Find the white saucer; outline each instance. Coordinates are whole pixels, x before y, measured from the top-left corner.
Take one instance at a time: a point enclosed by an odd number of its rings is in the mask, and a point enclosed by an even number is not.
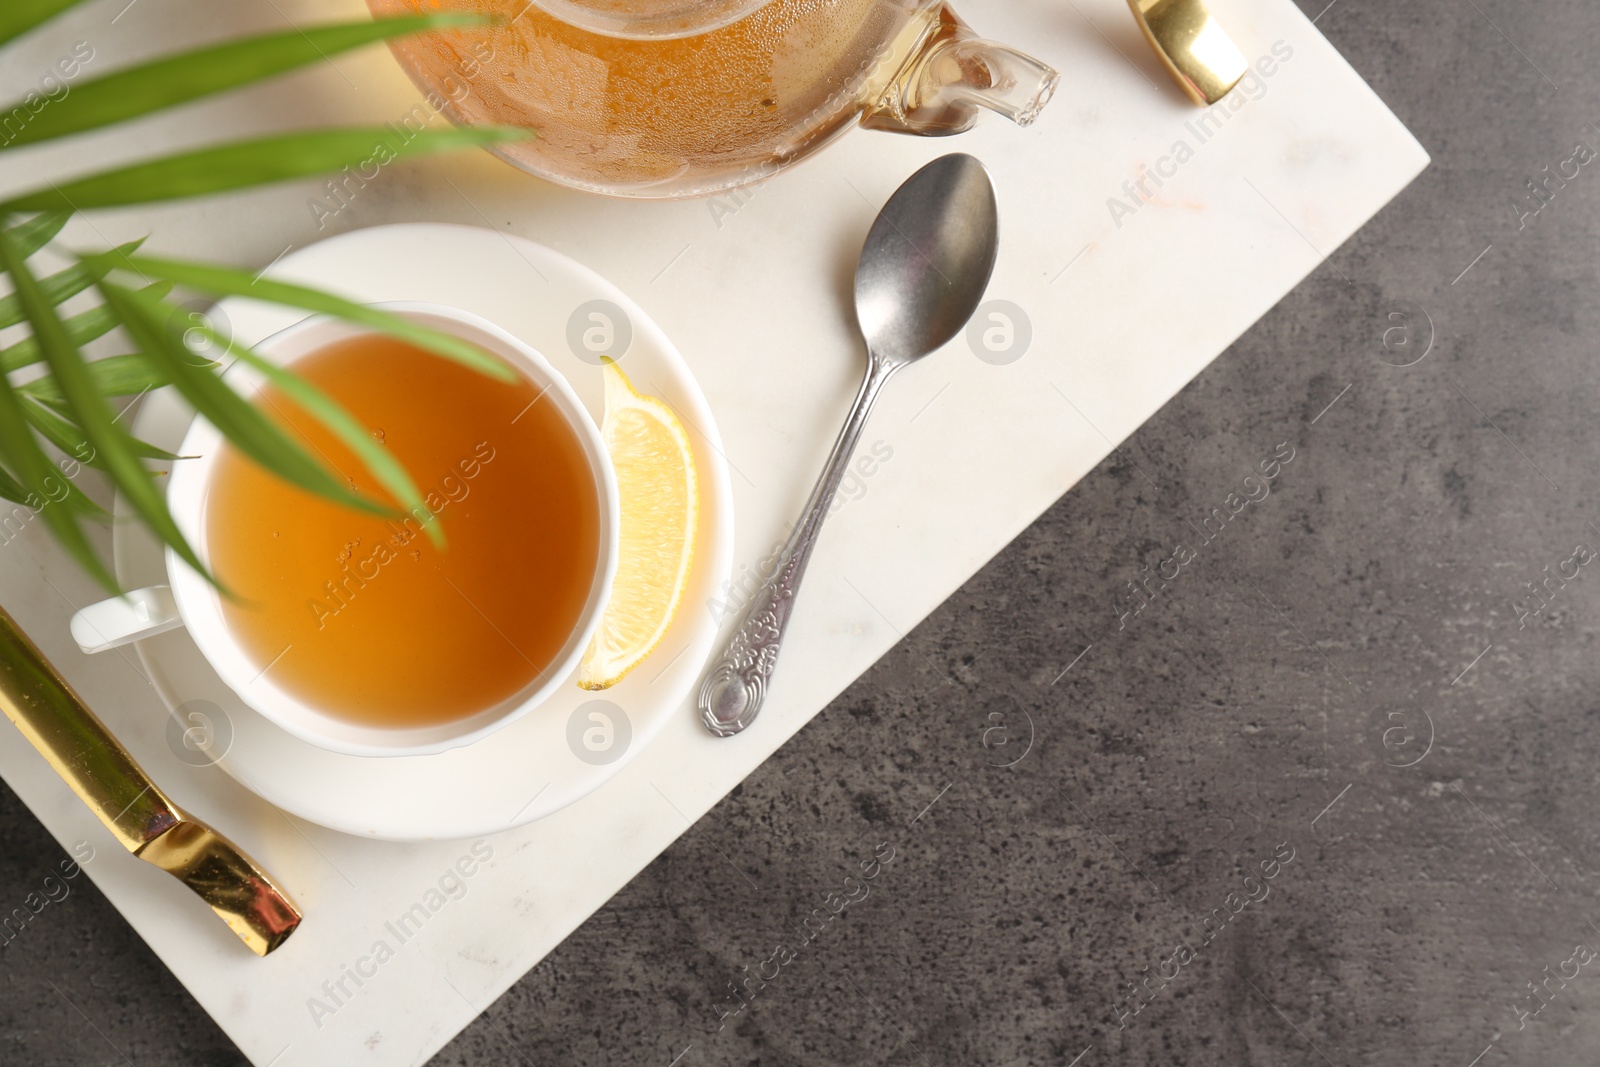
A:
[[[271,276],[324,288],[364,302],[415,300],[444,304],[482,315],[539,350],[569,381],[597,422],[604,412],[599,358],[582,347],[586,329],[592,345],[604,341],[608,309],[590,303],[607,300],[627,321],[610,323],[614,339],[632,331],[619,363],[640,390],[662,397],[689,426],[700,478],[700,524],[693,568],[680,610],[657,651],[611,691],[590,694],[569,683],[527,716],[471,746],[428,756],[368,758],[332,753],[295,738],[250,709],[227,689],[183,629],[139,642],[137,650],[163,700],[187,724],[204,715],[210,729],[208,755],[243,785],[289,813],[350,834],[392,840],[457,838],[498,832],[549,815],[599,787],[645,747],[674,713],[693,714],[686,704],[716,635],[716,621],[707,607],[731,571],[733,506],[720,438],[706,400],[681,356],[657,326],[622,292],[587,268],[541,245],[495,231],[457,225],[405,224],[362,229],[287,255],[270,269]],[[166,582],[162,552],[118,498],[114,550],[117,575],[130,588]],[[253,343],[304,317],[303,312],[230,297],[209,313],[215,324],[243,343]],[[166,389],[147,397],[133,427],[142,439],[175,450],[192,413],[174,390]],[[612,720],[610,734],[593,710]]]

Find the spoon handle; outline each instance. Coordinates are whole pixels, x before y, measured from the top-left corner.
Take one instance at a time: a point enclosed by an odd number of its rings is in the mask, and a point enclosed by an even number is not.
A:
[[[743,621],[730,637],[698,691],[697,706],[707,730],[724,738],[741,732],[753,722],[762,707],[799,586],[815,543],[880,391],[899,364],[872,358],[854,403],[799,522],[779,555],[773,572],[756,593]]]

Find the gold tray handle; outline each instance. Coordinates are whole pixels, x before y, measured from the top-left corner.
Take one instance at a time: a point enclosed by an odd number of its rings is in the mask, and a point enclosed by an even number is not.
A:
[[[1206,106],[1217,103],[1237,84],[1249,68],[1248,61],[1210,12],[1203,0],[1127,0],[1145,36],[1177,83],[1195,103]]]
[[[177,877],[199,895],[251,950],[262,957],[279,947],[298,926],[303,916],[291,899],[261,868],[228,839],[174,805],[57,672],[6,611],[0,607],[0,708],[129,852]]]

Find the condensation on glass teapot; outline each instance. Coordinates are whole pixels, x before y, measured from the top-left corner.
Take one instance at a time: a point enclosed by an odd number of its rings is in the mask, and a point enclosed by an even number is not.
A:
[[[525,171],[568,186],[612,195],[665,198],[705,195],[761,180],[814,151],[855,122],[876,129],[927,135],[953,134],[969,128],[986,108],[1026,126],[1055,90],[1056,71],[1015,50],[981,39],[939,0],[534,0],[367,0],[376,15],[452,10],[497,15],[500,24],[400,39],[390,45],[414,81],[457,123],[515,125],[534,131],[529,140],[497,146],[492,150]]]

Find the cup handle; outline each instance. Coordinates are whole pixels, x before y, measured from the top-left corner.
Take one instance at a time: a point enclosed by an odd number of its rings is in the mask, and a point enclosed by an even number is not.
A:
[[[163,585],[131,591],[121,596],[91,605],[77,612],[72,618],[70,625],[72,635],[84,653],[92,654],[124,646],[134,641],[178,628],[182,623],[171,589]]]

